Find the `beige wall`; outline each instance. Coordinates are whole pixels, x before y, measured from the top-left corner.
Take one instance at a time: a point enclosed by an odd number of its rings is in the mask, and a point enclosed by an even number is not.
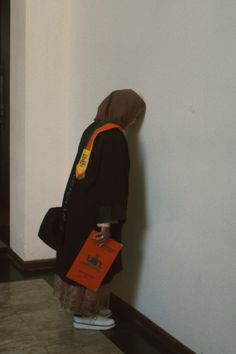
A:
[[[26,1],[26,78],[25,101],[21,99],[17,74],[12,79],[12,105],[16,107],[12,112],[12,120],[16,123],[16,108],[20,107],[20,115],[25,125],[25,147],[23,147],[24,130],[12,140],[14,157],[11,174],[13,220],[11,224],[13,248],[20,251],[23,237],[25,244],[25,259],[49,258],[53,253],[37,240],[36,235],[38,224],[47,206],[59,203],[66,179],[75,154],[82,129],[94,118],[98,104],[105,95],[115,88],[133,88],[143,96],[147,104],[147,113],[141,128],[133,127],[128,134],[132,164],[130,184],[129,218],[124,231],[124,270],[114,281],[114,292],[120,296],[168,332],[200,354],[235,354],[236,341],[235,334],[236,323],[235,300],[236,287],[235,191],[236,170],[235,157],[236,108],[235,93],[236,72],[235,65],[236,3],[231,1],[200,0],[196,1],[145,1],[77,0],[45,1],[43,8],[40,1]],[[21,185],[16,185],[18,153],[25,161],[25,168],[19,165],[25,174],[19,181]],[[24,226],[18,234],[17,229],[23,199],[25,203]],[[64,40],[55,39],[58,30]],[[12,42],[14,50],[24,55]],[[19,5],[14,0],[13,10]]]
[[[10,53],[10,116],[10,178],[10,246],[20,257],[24,257],[25,221],[25,162],[26,158],[25,143],[25,80],[26,82],[25,72],[25,2],[13,1],[11,3],[11,37],[10,42],[11,46]]]
[[[71,161],[77,141],[81,124],[78,117],[86,124],[94,115],[97,105],[104,95],[114,88],[132,87],[144,96],[147,103],[147,112],[145,120],[137,135],[134,129],[130,134],[130,146],[132,163],[130,187],[129,220],[124,231],[124,270],[115,281],[115,292],[163,328],[198,353],[211,354],[235,354],[235,319],[236,267],[235,254],[236,244],[235,193],[236,167],[235,160],[236,104],[235,95],[236,71],[236,53],[235,44],[236,2],[204,0],[196,1],[115,1],[105,0],[83,1],[73,0],[71,26],[74,35],[72,50],[71,81],[71,96],[75,119],[70,130],[70,155]]]
[[[12,0],[11,5],[11,154],[11,231],[10,240],[11,248],[25,260],[51,258],[55,256],[55,252],[42,243],[37,236],[38,229],[43,215],[50,206],[60,205],[66,177],[65,168],[66,146],[66,133],[68,125],[67,85],[68,71],[68,18],[67,7],[64,0],[46,1],[36,0]]]

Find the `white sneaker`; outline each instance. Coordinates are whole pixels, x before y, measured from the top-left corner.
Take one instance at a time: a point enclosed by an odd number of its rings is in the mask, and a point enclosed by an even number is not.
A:
[[[112,311],[108,308],[103,308],[105,309],[101,309],[99,312],[99,315],[103,317],[111,317],[112,315]]]
[[[107,330],[113,328],[115,325],[115,321],[112,319],[105,317],[103,317],[98,315],[96,316],[87,317],[73,316],[74,322],[73,320],[73,325],[75,328],[82,329],[102,330]]]

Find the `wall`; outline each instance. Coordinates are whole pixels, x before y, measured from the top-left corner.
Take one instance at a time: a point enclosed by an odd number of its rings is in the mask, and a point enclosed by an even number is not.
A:
[[[26,82],[25,73],[25,2],[13,1],[11,3],[11,15],[10,62],[10,147],[10,223],[10,246],[20,257],[24,257],[24,247],[25,225],[24,221],[25,217],[25,80]]]
[[[96,0],[87,2],[74,0],[72,4],[71,30],[73,34],[71,52],[71,78],[70,107],[73,119],[69,134],[70,142],[67,162],[71,163],[81,130],[95,115],[97,106],[105,95],[115,88],[133,88],[145,98],[147,105],[147,114],[141,127],[133,127],[129,133],[129,139],[132,164],[130,185],[129,218],[124,234],[124,270],[114,281],[113,291],[167,331],[198,353],[211,354],[234,354],[236,346],[235,331],[236,326],[235,299],[236,288],[235,275],[236,266],[235,255],[236,242],[235,235],[235,150],[236,108],[235,93],[236,55],[235,43],[236,3],[232,1],[201,0],[197,1],[124,1]]]
[[[37,236],[39,226],[43,216],[49,207],[60,205],[66,178],[65,170],[67,121],[68,117],[67,95],[68,49],[68,13],[64,0],[57,0],[45,1],[43,6],[41,0],[12,0],[11,5],[11,138],[11,227],[10,244],[12,249],[25,260],[51,258],[55,257],[55,252],[41,242]]]
[[[11,247],[26,260],[52,257],[54,253],[36,239],[39,222],[47,207],[59,204],[66,179],[77,148],[81,132],[95,116],[97,106],[106,94],[116,88],[133,88],[143,96],[147,104],[147,112],[143,123],[130,128],[128,136],[132,161],[130,181],[129,218],[124,231],[124,270],[114,281],[114,292],[179,340],[200,354],[235,354],[236,341],[235,336],[236,321],[235,298],[236,287],[235,234],[235,109],[236,54],[235,45],[236,2],[228,0],[170,1],[150,0],[110,1],[51,0],[43,2],[36,0],[17,1],[12,0],[12,20],[13,24],[11,62],[12,66],[11,105],[12,134],[11,139]]]

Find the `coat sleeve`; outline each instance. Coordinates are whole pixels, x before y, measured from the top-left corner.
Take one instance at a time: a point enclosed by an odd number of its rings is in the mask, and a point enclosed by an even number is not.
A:
[[[100,154],[100,161],[98,170],[98,174],[96,182],[97,200],[97,223],[109,222],[115,220],[125,222],[126,220],[126,213],[128,194],[129,163],[129,157],[127,143],[124,136],[120,134],[124,134],[116,130],[112,130],[107,132],[103,135]]]

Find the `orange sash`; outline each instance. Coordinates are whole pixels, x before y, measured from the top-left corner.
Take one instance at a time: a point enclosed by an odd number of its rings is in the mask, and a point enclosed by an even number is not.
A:
[[[83,150],[82,154],[78,163],[76,166],[76,178],[80,180],[84,178],[85,178],[85,173],[88,166],[89,161],[94,142],[98,134],[101,132],[116,128],[123,132],[125,132],[123,128],[117,124],[113,123],[105,123],[103,126],[96,129],[95,130],[89,140],[86,146]]]

